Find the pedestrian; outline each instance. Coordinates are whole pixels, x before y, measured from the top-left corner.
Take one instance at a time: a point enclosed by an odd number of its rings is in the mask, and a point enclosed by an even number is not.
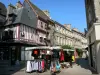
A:
[[[51,75],[56,75],[56,67],[55,63],[53,63],[53,67],[51,69]]]
[[[70,55],[69,58],[70,67],[72,68],[73,67],[72,64],[72,55]]]
[[[80,61],[80,57],[78,55],[77,58],[76,62],[79,67]]]

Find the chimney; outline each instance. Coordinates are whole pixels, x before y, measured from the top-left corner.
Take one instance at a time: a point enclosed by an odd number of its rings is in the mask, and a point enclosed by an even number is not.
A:
[[[71,24],[64,24],[65,28],[71,30]]]
[[[19,0],[16,4],[16,8],[21,8],[23,6],[21,2]]]
[[[7,10],[7,15],[6,19],[8,17],[8,13],[9,14],[13,13],[13,10],[17,8],[11,4],[9,4]]]
[[[50,14],[48,10],[43,10],[43,11],[50,19]]]
[[[76,28],[74,28],[72,29],[78,32],[78,29]]]

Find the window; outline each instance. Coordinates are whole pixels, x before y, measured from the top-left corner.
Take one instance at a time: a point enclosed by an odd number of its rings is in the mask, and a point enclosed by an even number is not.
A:
[[[46,38],[44,38],[44,42],[46,42]]]
[[[40,37],[40,42],[43,42],[43,37]]]
[[[41,28],[43,28],[43,23],[41,21]]]
[[[56,26],[56,30],[58,30],[58,26]]]
[[[37,30],[34,30],[35,35],[39,35],[38,34]]]
[[[45,24],[45,29],[47,29],[47,24]]]

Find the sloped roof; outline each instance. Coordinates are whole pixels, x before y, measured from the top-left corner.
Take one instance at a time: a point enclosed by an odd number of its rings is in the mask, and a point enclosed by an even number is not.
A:
[[[32,7],[39,17],[40,17],[46,20],[50,20],[50,19],[44,12],[31,2],[29,1],[28,1]]]
[[[63,25],[56,21],[55,22],[56,24],[66,29]]]

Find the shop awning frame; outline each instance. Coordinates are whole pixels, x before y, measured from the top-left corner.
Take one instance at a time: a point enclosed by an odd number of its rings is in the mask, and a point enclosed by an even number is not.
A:
[[[63,49],[63,51],[76,51],[73,49]]]
[[[31,50],[36,49],[40,49],[43,50],[41,49],[46,50],[54,50],[55,49],[59,50],[63,49],[59,46],[49,47],[51,46],[40,46],[36,47],[26,47],[25,50]]]

